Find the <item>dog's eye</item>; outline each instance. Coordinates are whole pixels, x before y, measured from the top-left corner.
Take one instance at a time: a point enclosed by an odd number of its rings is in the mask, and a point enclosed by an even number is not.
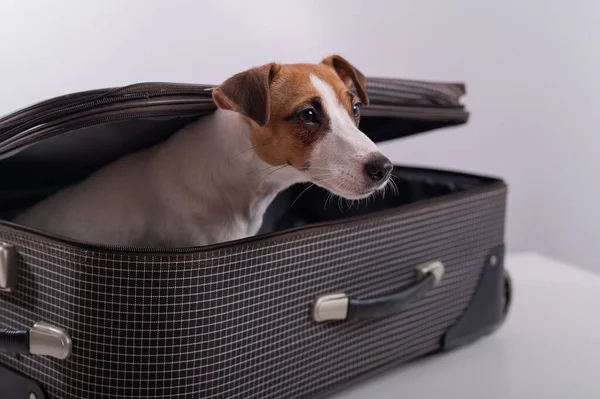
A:
[[[359,125],[360,119],[360,109],[362,106],[363,105],[359,102],[357,102],[353,104],[352,108],[353,112],[354,120],[357,126]]]
[[[301,121],[305,123],[316,123],[317,121],[317,114],[315,109],[311,108],[308,108],[301,111],[297,114],[297,118]]]

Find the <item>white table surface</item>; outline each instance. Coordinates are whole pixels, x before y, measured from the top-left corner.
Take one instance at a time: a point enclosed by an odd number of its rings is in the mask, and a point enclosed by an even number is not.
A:
[[[514,289],[512,305],[504,325],[492,335],[457,350],[411,363],[363,383],[334,396],[335,399],[474,399],[600,399],[600,276],[579,268],[536,254],[507,255],[505,265],[511,274]]]

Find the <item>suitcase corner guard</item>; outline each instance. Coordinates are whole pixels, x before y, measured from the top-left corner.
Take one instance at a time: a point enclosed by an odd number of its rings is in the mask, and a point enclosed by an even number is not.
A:
[[[442,350],[451,350],[465,345],[494,332],[503,324],[510,308],[512,299],[512,284],[509,273],[504,269],[504,260],[505,246],[501,245],[492,249],[486,257],[484,268],[477,287],[469,305],[464,313],[448,330],[442,339]]]

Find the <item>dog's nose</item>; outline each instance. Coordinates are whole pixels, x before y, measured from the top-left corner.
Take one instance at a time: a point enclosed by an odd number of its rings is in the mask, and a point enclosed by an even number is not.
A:
[[[374,158],[368,161],[365,165],[365,170],[367,174],[371,179],[375,183],[379,183],[389,178],[390,175],[393,169],[393,165],[389,159],[382,155]]]

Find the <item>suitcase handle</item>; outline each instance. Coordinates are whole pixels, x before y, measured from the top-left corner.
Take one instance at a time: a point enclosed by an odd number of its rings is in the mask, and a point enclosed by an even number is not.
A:
[[[72,341],[68,333],[64,329],[42,322],[34,324],[32,328],[24,330],[16,330],[4,328],[0,330],[0,352],[14,354],[37,355],[42,355],[52,357],[58,359],[65,359],[70,356],[72,349]]]
[[[436,261],[419,266],[415,269],[416,275],[416,283],[401,291],[378,297],[366,298],[350,298],[344,293],[334,293],[320,296],[314,301],[312,315],[314,321],[319,322],[339,320],[356,320],[383,317],[392,315],[402,310],[412,303],[424,297],[426,293],[438,285],[444,276],[444,266],[442,262]]]

